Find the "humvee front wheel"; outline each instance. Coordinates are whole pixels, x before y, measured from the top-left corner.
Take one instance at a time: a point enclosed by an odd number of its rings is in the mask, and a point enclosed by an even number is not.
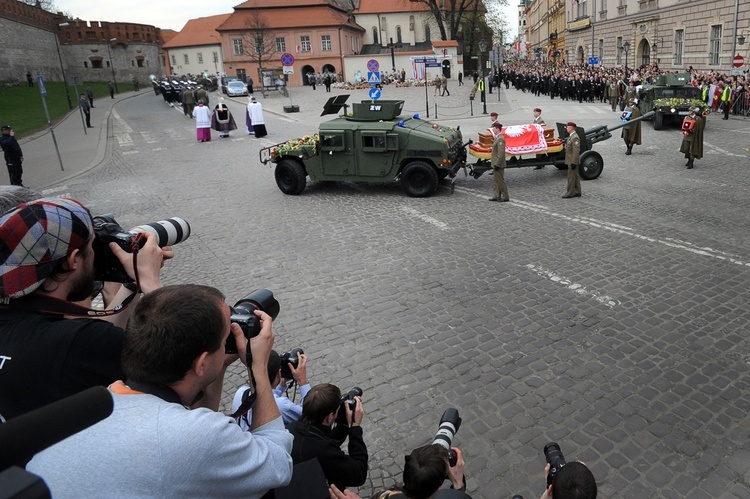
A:
[[[662,130],[663,128],[663,122],[664,116],[662,113],[658,112],[654,115],[653,128],[655,130]]]
[[[408,164],[403,170],[400,177],[400,181],[404,190],[409,196],[416,197],[426,197],[431,195],[436,191],[438,183],[438,174],[434,167],[426,163],[419,161],[415,161]]]
[[[298,195],[302,193],[306,186],[306,174],[302,165],[296,161],[289,159],[282,159],[277,165],[275,171],[275,178],[277,185],[282,192],[289,195]]]
[[[600,176],[603,169],[603,159],[600,154],[593,150],[589,150],[581,154],[580,158],[579,173],[580,177],[584,180],[593,180]]]

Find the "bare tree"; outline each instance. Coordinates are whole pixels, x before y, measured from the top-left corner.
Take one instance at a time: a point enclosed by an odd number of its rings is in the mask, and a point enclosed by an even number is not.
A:
[[[408,0],[413,3],[420,3],[426,5],[434,16],[442,40],[449,40],[457,39],[460,31],[463,18],[468,13],[484,9],[482,0]],[[507,0],[495,0],[498,1],[503,1],[507,2]]]
[[[269,61],[277,54],[275,33],[270,27],[261,13],[259,9],[253,9],[251,15],[246,24],[246,29],[243,35],[243,52],[254,62],[258,64],[260,81],[261,86],[263,83],[262,79],[263,63]]]
[[[46,11],[51,12],[56,12],[56,8],[54,0],[19,0],[22,2],[27,4],[36,6]]]

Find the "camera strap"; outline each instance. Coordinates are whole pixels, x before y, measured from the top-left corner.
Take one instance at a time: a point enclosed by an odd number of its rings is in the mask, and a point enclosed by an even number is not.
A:
[[[44,295],[36,294],[16,300],[10,300],[5,305],[14,310],[29,312],[36,312],[48,315],[69,316],[88,317],[92,318],[112,316],[122,312],[138,293],[138,290],[130,295],[120,304],[109,310],[98,310],[89,308],[64,300]]]
[[[232,418],[237,419],[245,416],[249,412],[257,398],[257,393],[253,390],[256,390],[256,383],[252,369],[252,354],[249,341],[248,340],[246,352],[246,363],[250,376],[251,387],[243,393],[241,403],[237,410],[231,415]],[[251,422],[246,421],[249,427]]]
[[[126,379],[125,384],[132,389],[141,392],[155,396],[165,401],[165,402],[178,404],[184,406],[178,394],[173,389],[168,386],[160,384],[147,382],[138,382]],[[202,389],[196,396],[189,406],[191,406],[201,400],[204,394]]]

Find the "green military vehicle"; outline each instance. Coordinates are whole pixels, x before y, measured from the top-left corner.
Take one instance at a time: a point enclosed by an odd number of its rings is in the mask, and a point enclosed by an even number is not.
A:
[[[397,180],[408,195],[416,197],[430,196],[436,191],[439,181],[449,176],[454,179],[458,170],[466,164],[466,149],[460,130],[422,120],[418,115],[402,115],[404,100],[368,100],[353,104],[351,113],[347,113],[346,94],[329,99],[321,116],[337,113],[343,107],[343,115],[321,124],[318,133],[260,149],[261,163],[275,163],[275,179],[280,190],[286,194],[297,195],[304,191],[308,175],[314,181],[388,182]]]
[[[653,129],[658,130],[663,129],[665,121],[678,121],[688,115],[689,108],[699,106],[703,113],[707,113],[707,106],[701,99],[701,89],[690,84],[690,76],[687,72],[683,74],[670,74],[660,75],[655,84],[643,87],[639,93],[639,108],[643,114],[653,110],[655,113],[653,119]]]

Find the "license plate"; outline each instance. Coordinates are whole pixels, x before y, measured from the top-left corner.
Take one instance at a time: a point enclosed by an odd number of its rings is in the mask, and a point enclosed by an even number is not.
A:
[[[680,111],[676,114],[681,115],[688,115],[689,113],[689,111]]]

